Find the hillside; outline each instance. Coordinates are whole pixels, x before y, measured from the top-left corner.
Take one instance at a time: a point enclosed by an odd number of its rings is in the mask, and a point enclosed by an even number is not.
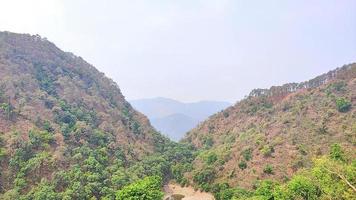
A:
[[[286,182],[298,171],[309,168],[313,165],[313,159],[320,156],[329,154],[331,146],[335,143],[341,145],[348,155],[351,155],[351,160],[355,158],[356,146],[356,64],[350,64],[329,72],[314,79],[301,83],[286,84],[268,89],[257,89],[252,91],[248,97],[223,111],[214,115],[187,134],[183,141],[194,145],[200,151],[193,164],[193,170],[185,174],[186,178],[205,190],[212,190],[211,186],[216,183],[226,183],[233,187],[249,189],[255,188],[257,183],[261,180],[274,180],[280,182]]]
[[[162,159],[148,157],[159,152],[172,143],[154,130],[146,117],[132,108],[121,93],[119,88],[115,83],[82,59],[70,53],[63,52],[52,43],[36,35],[18,34],[0,31],[0,199],[85,199],[105,197],[113,200],[115,192],[123,186],[133,181],[155,172],[160,173],[167,171],[167,165],[156,167],[149,162],[154,162],[158,165],[166,160]],[[150,171],[145,170],[146,165],[150,167]]]
[[[231,105],[227,102],[213,101],[203,101],[191,103],[185,103],[181,102],[171,99],[159,97],[158,98],[146,99],[142,99],[134,100],[130,101],[134,108],[143,113],[149,118],[153,126],[163,134],[167,135],[169,137],[173,140],[177,141],[183,138],[184,134],[196,126],[211,115],[224,109]]]

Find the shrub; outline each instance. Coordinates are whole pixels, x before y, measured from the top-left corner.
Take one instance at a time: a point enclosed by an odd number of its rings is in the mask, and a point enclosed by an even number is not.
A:
[[[130,127],[134,134],[139,135],[141,132],[141,128],[139,123],[135,121],[131,124],[131,126]]]
[[[211,152],[208,153],[208,154],[204,156],[204,160],[206,164],[210,165],[214,163],[218,160],[218,158],[216,154],[217,153]]]
[[[266,145],[262,148],[261,153],[266,157],[271,156],[274,151],[274,148],[272,146]]]
[[[36,147],[45,146],[54,142],[54,138],[53,134],[48,132],[49,131],[37,131],[31,130],[29,133],[29,138],[32,145]]]
[[[251,160],[252,156],[252,150],[253,149],[249,148],[247,149],[246,149],[241,153],[245,160],[247,161]]]
[[[274,174],[273,170],[273,166],[269,164],[267,164],[263,170],[264,173],[267,174]]]
[[[329,96],[334,92],[341,92],[346,91],[346,86],[347,86],[345,82],[339,81],[341,82],[336,82],[329,85],[326,90],[326,94]]]
[[[305,145],[301,144],[300,146],[299,144],[297,148],[302,155],[307,155],[308,153],[308,152]]]
[[[208,149],[212,147],[214,143],[212,137],[210,136],[206,136],[208,137],[204,137],[202,142],[205,148]]]
[[[343,160],[345,160],[344,155],[344,153],[340,145],[338,144],[333,144],[331,147],[330,153],[330,157],[335,160],[345,161]]]
[[[350,110],[351,108],[351,102],[348,100],[344,98],[340,98],[336,99],[336,105],[339,112],[346,112]]]
[[[7,155],[6,153],[6,149],[1,147],[0,148],[0,162],[2,159],[3,158]]]
[[[247,163],[245,161],[241,161],[238,165],[241,170],[243,170],[247,168]]]
[[[215,170],[213,168],[209,167],[204,169],[203,169],[200,171],[194,173],[193,177],[193,181],[198,184],[201,185],[211,183],[215,178]]]
[[[13,118],[14,114],[14,108],[11,103],[0,103],[0,110],[3,110],[6,115],[7,119],[10,120]]]

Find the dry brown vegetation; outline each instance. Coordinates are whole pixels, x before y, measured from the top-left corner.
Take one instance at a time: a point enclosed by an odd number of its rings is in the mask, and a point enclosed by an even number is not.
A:
[[[281,181],[286,181],[298,170],[312,166],[312,159],[318,156],[327,154],[332,143],[340,144],[355,157],[356,146],[356,64],[350,64],[306,82],[298,84],[294,83],[268,89],[261,89],[255,90],[245,99],[233,106],[213,116],[188,133],[183,141],[191,143],[199,149],[202,149],[194,163],[194,171],[186,174],[189,179],[201,171],[212,171],[215,176],[211,182],[216,183],[226,182],[230,185],[246,188],[252,188],[259,180],[270,179]],[[218,159],[210,161],[214,156]]]

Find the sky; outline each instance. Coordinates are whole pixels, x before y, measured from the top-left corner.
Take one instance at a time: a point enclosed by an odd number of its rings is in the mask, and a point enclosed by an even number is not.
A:
[[[218,100],[235,102],[247,95],[253,88],[268,88],[273,85],[280,85],[284,83],[305,81],[340,66],[356,61],[356,0],[300,0],[296,1],[274,0],[268,1],[246,0],[92,0],[0,0],[0,31],[8,31],[22,33],[38,34],[53,42],[64,51],[68,51],[80,56],[118,83],[122,92],[129,100],[142,98],[167,97],[186,102],[205,100]]]

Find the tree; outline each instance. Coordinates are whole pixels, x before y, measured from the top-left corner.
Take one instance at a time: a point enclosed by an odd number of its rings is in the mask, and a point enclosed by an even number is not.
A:
[[[346,99],[342,97],[343,98],[340,98],[336,99],[336,105],[339,112],[346,112],[350,110],[351,106],[351,102]]]
[[[28,195],[27,194],[28,199],[39,200],[57,200],[61,199],[58,193],[56,193],[53,186],[45,180],[42,180],[40,184],[31,191],[30,191]]]
[[[262,198],[260,199],[267,200],[273,200],[274,198],[274,194],[273,196],[274,189],[276,185],[277,184],[270,180],[264,180],[259,183],[257,188],[255,192],[255,196],[256,195]]]
[[[295,175],[290,181],[285,184],[274,188],[273,197],[274,200],[284,200],[288,199],[295,200],[314,200],[319,199],[321,194],[320,190],[313,181],[311,177],[304,175]]]
[[[161,178],[157,176],[150,176],[152,177],[147,177],[143,179],[124,187],[116,193],[116,200],[161,200],[163,197],[163,192],[161,192]]]
[[[315,160],[314,166],[312,170],[312,174],[320,188],[325,199],[331,199],[335,197],[339,197],[343,199],[356,199],[356,184],[355,180],[356,174],[356,162],[354,161],[349,162],[343,157],[345,156],[340,156],[340,152],[342,152],[341,155],[344,155],[339,145],[334,144],[332,148],[330,153],[330,157],[325,156]],[[344,158],[341,161],[340,158]]]
[[[344,153],[340,145],[338,144],[334,144],[331,146],[330,157],[335,160],[345,161]]]

